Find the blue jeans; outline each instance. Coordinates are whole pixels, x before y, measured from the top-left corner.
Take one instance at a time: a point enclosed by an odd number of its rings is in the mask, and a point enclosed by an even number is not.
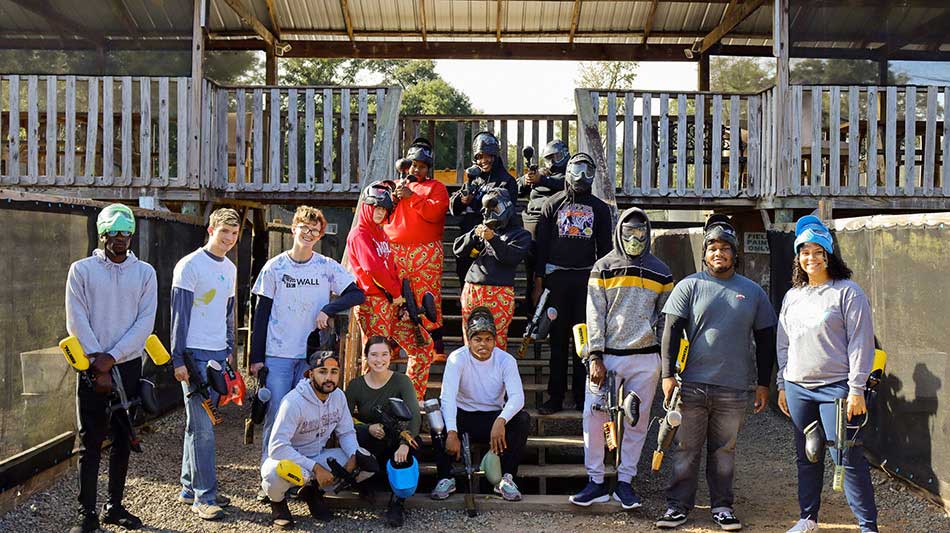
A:
[[[666,492],[668,507],[687,514],[694,507],[698,478],[698,469],[704,442],[707,452],[706,478],[709,490],[711,512],[732,511],[734,500],[733,484],[735,467],[735,451],[738,434],[746,419],[751,403],[751,391],[707,384],[686,382],[681,385],[680,411],[683,417],[677,433],[672,455],[672,476]]]
[[[803,428],[820,418],[827,441],[833,441],[836,436],[835,420],[836,416],[834,401],[838,398],[846,398],[849,390],[846,380],[812,389],[808,389],[794,383],[786,382],[785,390],[787,403],[794,425],[798,475],[798,496],[801,512],[800,517],[818,521],[824,473],[825,462],[812,463],[805,457]],[[830,449],[834,464],[845,464],[844,491],[852,511],[863,529],[877,530],[877,510],[867,460],[864,455],[862,446],[853,446],[840,456],[836,450]],[[853,434],[853,430],[849,430],[849,439]]]
[[[266,356],[265,365],[269,371],[266,384],[272,394],[271,400],[269,401],[263,427],[263,435],[261,465],[268,457],[269,440],[281,401],[285,395],[292,391],[303,377],[304,372],[308,369],[306,359],[296,359]]]
[[[202,404],[204,397],[195,393],[190,399],[186,396],[194,389],[193,385],[183,382],[182,387],[185,398],[186,424],[183,445],[183,452],[181,472],[181,481],[183,493],[194,495],[195,504],[215,504],[217,497],[217,489],[214,427]],[[228,350],[215,351],[191,349],[197,367],[202,373],[211,359],[222,363],[228,356]],[[209,388],[212,403],[216,404],[219,395]]]

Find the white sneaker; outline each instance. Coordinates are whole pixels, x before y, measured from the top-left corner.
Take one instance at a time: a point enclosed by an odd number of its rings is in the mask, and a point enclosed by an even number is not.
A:
[[[800,519],[795,525],[785,533],[801,533],[818,532],[819,528],[818,523],[813,520],[809,519]]]

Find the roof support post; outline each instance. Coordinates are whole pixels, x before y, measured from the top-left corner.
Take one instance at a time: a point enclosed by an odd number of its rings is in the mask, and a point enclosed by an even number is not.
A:
[[[699,91],[710,91],[710,57],[706,54],[701,54],[697,63],[698,68],[697,73],[698,80],[697,85]]]
[[[792,108],[790,99],[789,78],[789,0],[775,0],[774,7],[774,40],[773,53],[777,59],[776,72],[776,113],[774,126],[777,132],[774,163],[776,167],[775,195],[780,196],[785,194],[790,174],[798,169],[791,169],[791,121],[798,118],[790,116]]]
[[[192,38],[191,101],[190,112],[188,116],[189,125],[188,154],[188,183],[199,183],[200,153],[201,109],[203,77],[203,68],[205,45],[206,16],[207,0],[195,0],[194,5]]]

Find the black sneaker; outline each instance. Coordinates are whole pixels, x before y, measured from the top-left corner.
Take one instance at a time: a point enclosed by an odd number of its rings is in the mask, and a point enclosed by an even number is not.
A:
[[[327,506],[324,496],[324,491],[316,487],[313,484],[310,483],[300,488],[297,496],[299,500],[306,502],[312,517],[318,520],[325,522],[330,521],[334,516]]]
[[[713,513],[713,520],[720,526],[722,530],[729,531],[737,531],[742,529],[742,525],[740,520],[736,518],[732,511],[728,510]]]
[[[403,500],[400,498],[392,497],[385,513],[385,521],[387,526],[397,528],[402,527],[404,523],[404,511]]]
[[[563,409],[563,400],[550,399],[545,402],[539,407],[538,411],[540,415],[548,415],[553,414],[559,412]]]
[[[671,508],[666,511],[666,513],[655,523],[656,527],[663,529],[670,529],[678,527],[687,521],[686,514]]]
[[[103,508],[103,511],[100,519],[102,523],[118,525],[128,529],[133,530],[141,528],[143,524],[140,518],[133,515],[121,505],[106,504]]]
[[[98,530],[100,525],[99,518],[95,512],[86,512],[80,511],[76,519],[75,525],[69,529],[69,533],[92,533]]]
[[[270,501],[272,525],[275,527],[282,529],[291,529],[294,525],[294,521],[288,505],[286,497],[283,501],[278,502]]]

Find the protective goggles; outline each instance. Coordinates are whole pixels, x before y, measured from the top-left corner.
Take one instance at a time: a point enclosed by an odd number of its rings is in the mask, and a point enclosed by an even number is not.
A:
[[[621,224],[621,236],[623,240],[628,241],[636,239],[642,241],[646,239],[648,231],[647,225],[644,223],[637,223],[633,224]]]
[[[470,318],[466,330],[469,337],[470,337],[479,332],[488,332],[495,336],[496,330],[493,318],[485,314],[478,314]]]
[[[407,158],[413,161],[420,161],[427,162],[432,160],[432,151],[428,147],[422,146],[416,146],[410,147],[407,153]]]
[[[134,232],[126,231],[109,231],[102,234],[105,235],[109,237],[114,237],[118,236],[125,237],[131,237],[133,233]]]
[[[500,216],[506,211],[510,204],[509,202],[500,199],[496,197],[489,197],[484,200],[482,211],[483,216],[492,215],[496,217]]]
[[[595,167],[586,161],[578,161],[568,164],[566,171],[567,175],[573,180],[593,180],[595,175]]]

